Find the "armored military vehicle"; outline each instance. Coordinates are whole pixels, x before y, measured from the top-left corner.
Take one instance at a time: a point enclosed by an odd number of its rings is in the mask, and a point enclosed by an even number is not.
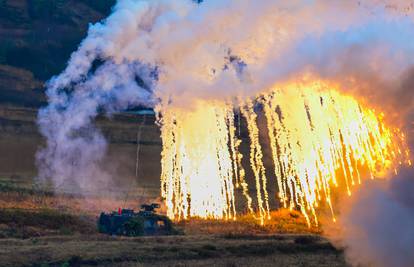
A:
[[[108,213],[102,212],[98,220],[98,229],[100,233],[104,233],[114,235],[136,236],[147,235],[171,235],[179,233],[175,230],[171,221],[168,217],[156,213],[155,209],[159,208],[159,204],[154,203],[152,204],[147,204],[141,205],[141,209],[138,213],[131,209],[121,209]]]

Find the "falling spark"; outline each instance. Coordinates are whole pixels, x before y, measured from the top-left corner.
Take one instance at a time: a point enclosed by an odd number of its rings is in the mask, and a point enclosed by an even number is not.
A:
[[[361,183],[361,172],[368,170],[370,178],[380,177],[392,170],[396,172],[399,165],[403,164],[412,165],[404,134],[397,128],[387,127],[384,122],[384,114],[378,114],[372,109],[362,107],[355,98],[339,93],[339,89],[332,85],[321,81],[309,83],[290,83],[261,96],[255,101],[245,100],[240,105],[241,114],[246,121],[249,135],[250,152],[249,156],[253,177],[248,180],[242,162],[242,155],[239,150],[241,140],[237,138],[235,132],[233,106],[227,103],[200,101],[191,110],[169,106],[161,106],[159,110],[163,144],[161,184],[169,216],[178,220],[192,217],[236,219],[236,205],[235,190],[241,189],[246,200],[248,212],[258,214],[261,223],[270,218],[269,196],[268,192],[269,186],[275,186],[281,203],[285,208],[300,209],[309,224],[318,224],[317,210],[323,203],[328,206],[334,221],[336,220],[332,201],[333,189],[343,189],[348,195],[352,194],[353,188]],[[267,130],[273,161],[273,171],[277,179],[276,185],[270,185],[267,177],[259,135],[259,130]],[[267,122],[267,129],[259,129],[257,122],[257,114],[254,108],[255,103],[262,105]],[[255,188],[257,208],[254,208],[247,181],[253,180],[252,192]]]
[[[187,219],[188,217],[215,218],[236,219],[234,192],[234,166],[231,152],[228,148],[230,131],[228,122],[233,120],[233,113],[230,107],[224,104],[216,104],[198,103],[191,112],[185,109],[168,107],[168,112],[163,112],[161,120],[162,141],[163,141],[161,182],[162,186],[162,197],[165,198],[169,217],[177,219]],[[234,152],[237,147],[233,144]]]
[[[281,203],[286,207],[299,207],[310,223],[309,214],[317,225],[316,209],[322,199],[329,207],[335,220],[331,197],[331,187],[336,186],[340,183],[345,184],[346,192],[351,195],[352,187],[362,182],[359,170],[362,166],[367,166],[371,177],[378,176],[382,173],[395,167],[395,163],[402,158],[401,152],[394,154],[405,146],[406,157],[410,154],[404,144],[401,133],[398,129],[393,130],[386,127],[383,122],[383,114],[376,116],[373,110],[362,108],[355,99],[349,96],[345,96],[319,82],[307,85],[292,84],[283,89],[274,90],[271,94],[265,96],[263,101],[270,140]],[[342,181],[338,181],[338,169],[342,172]]]
[[[267,181],[265,168],[262,160],[263,156],[262,149],[259,140],[259,129],[256,122],[257,118],[257,114],[253,111],[253,104],[251,101],[247,101],[245,105],[241,110],[243,115],[247,119],[247,124],[250,140],[250,162],[254,175],[257,194],[257,199],[260,219],[262,224],[264,223],[263,220],[267,216],[270,220],[270,213],[268,196],[267,187]]]

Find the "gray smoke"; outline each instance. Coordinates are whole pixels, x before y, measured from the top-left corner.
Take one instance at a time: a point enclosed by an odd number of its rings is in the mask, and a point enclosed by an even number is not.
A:
[[[414,266],[414,171],[411,168],[410,170],[404,170],[397,176],[387,180],[367,180],[355,193],[352,198],[345,201],[339,221],[340,233],[342,234],[331,236],[336,243],[345,248],[345,254],[348,261],[354,265],[386,267],[409,267]]]

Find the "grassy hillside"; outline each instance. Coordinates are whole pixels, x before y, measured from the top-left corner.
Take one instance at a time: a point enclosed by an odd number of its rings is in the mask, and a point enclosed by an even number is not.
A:
[[[86,35],[88,24],[96,22],[108,15],[116,0],[0,0],[0,104],[5,104],[29,107],[38,107],[45,103],[43,83],[52,76],[58,74],[63,70],[70,55],[77,47],[79,43]]]
[[[97,126],[99,127],[109,142],[107,154],[105,157],[105,164],[115,174],[113,178],[115,183],[114,186],[125,187],[129,187],[133,185],[140,185],[152,188],[159,188],[160,163],[161,144],[159,127],[154,123],[155,117],[147,114],[144,122],[144,116],[140,116],[125,114],[120,114],[114,116],[111,120],[105,117],[99,117],[96,121]],[[0,178],[10,179],[16,182],[23,182],[31,184],[37,173],[37,169],[35,163],[35,155],[37,150],[44,145],[44,141],[38,130],[36,122],[37,110],[29,108],[4,106],[0,106],[0,158]],[[137,180],[135,170],[137,148],[137,141],[140,144],[140,158],[141,162]],[[137,140],[137,132],[141,124],[141,138]]]

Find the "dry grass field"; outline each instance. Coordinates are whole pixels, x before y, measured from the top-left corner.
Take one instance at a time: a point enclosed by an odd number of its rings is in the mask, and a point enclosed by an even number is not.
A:
[[[127,237],[110,236],[97,233],[96,226],[96,219],[102,209],[113,210],[120,206],[137,207],[137,198],[133,197],[126,202],[121,198],[110,196],[92,196],[88,197],[39,191],[23,187],[11,186],[3,179],[0,184],[0,266],[227,266],[346,266],[342,252],[334,248],[328,241],[321,237],[319,228],[309,228],[300,213],[294,211],[282,210],[272,213],[272,218],[262,226],[253,216],[241,216],[235,221],[216,221],[195,219],[178,223],[174,226],[184,234],[175,236]],[[143,202],[153,200],[142,197],[139,201]]]
[[[95,235],[81,235],[42,237],[26,239],[0,239],[0,260],[4,266],[138,266],[346,266],[341,253],[336,250],[325,240],[317,236],[305,235],[282,235],[244,235],[240,236],[230,235],[196,235],[153,237],[127,238]]]

